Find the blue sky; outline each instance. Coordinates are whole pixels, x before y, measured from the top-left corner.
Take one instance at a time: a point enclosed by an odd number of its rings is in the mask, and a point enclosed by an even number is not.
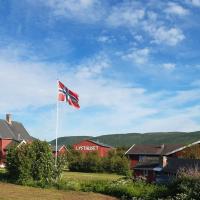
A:
[[[33,136],[42,139],[50,140],[55,138],[56,103],[57,89],[56,81],[57,77],[68,87],[79,94],[81,110],[76,110],[62,102],[59,106],[59,136],[86,135],[94,136],[105,134],[135,132],[170,131],[193,131],[200,130],[200,28],[199,24],[200,16],[200,0],[182,0],[160,1],[156,0],[146,1],[126,0],[122,1],[114,0],[30,0],[0,0],[0,83],[1,87],[0,106],[0,117],[4,119],[5,113],[12,113],[14,120],[21,121]]]

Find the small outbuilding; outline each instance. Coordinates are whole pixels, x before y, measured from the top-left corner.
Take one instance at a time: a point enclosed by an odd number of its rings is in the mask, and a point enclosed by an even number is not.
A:
[[[57,148],[57,154],[58,156],[61,155],[67,154],[69,152],[66,146],[64,145],[58,145]],[[56,147],[57,146],[53,145],[51,146],[54,157],[56,154]]]

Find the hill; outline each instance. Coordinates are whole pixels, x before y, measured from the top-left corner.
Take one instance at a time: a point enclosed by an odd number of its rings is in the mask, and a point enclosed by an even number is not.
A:
[[[104,135],[96,137],[84,136],[76,136],[62,137],[58,138],[58,144],[61,145],[61,144],[70,145],[77,143],[82,140],[86,139],[90,139],[92,140],[101,142],[115,147],[120,147],[124,146],[125,147],[129,147],[134,144],[188,144],[198,140],[200,140],[200,131],[195,131],[197,132],[166,132],[146,133],[142,134],[140,133],[136,133],[118,134]],[[54,144],[55,144],[55,140],[53,140],[49,143]]]

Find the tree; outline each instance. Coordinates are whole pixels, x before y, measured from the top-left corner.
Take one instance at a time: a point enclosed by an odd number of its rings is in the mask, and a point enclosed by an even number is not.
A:
[[[14,146],[9,149],[8,151],[7,158],[7,162],[6,164],[8,172],[10,178],[22,184],[26,184],[32,181],[34,181],[42,183],[49,183],[55,180],[59,177],[62,170],[63,165],[61,165],[58,161],[59,165],[55,168],[54,162],[54,158],[50,147],[48,143],[46,142],[42,142],[38,140],[34,140],[31,144],[26,144],[22,145],[19,147]]]
[[[34,180],[45,182],[51,182],[51,178],[52,180],[54,178],[56,169],[55,168],[54,159],[51,148],[47,142],[42,142],[38,140],[36,140],[31,144],[31,148],[34,155],[34,156],[32,159],[32,176]]]
[[[90,172],[103,172],[101,171],[115,173],[123,175],[130,175],[129,162],[127,158],[122,154],[121,150],[117,151],[113,150],[108,152],[108,156],[103,158],[99,157],[99,155],[97,152],[93,152],[85,154],[81,154],[80,152],[76,151],[71,151],[70,155],[68,157],[68,166],[70,171]]]

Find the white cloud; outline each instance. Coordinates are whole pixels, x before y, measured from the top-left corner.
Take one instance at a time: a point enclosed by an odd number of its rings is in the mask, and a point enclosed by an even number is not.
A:
[[[99,36],[101,37],[97,38],[97,41],[104,43],[108,42],[109,41],[109,37],[105,36]]]
[[[0,81],[2,85],[1,90],[2,94],[0,98],[0,108],[2,112],[24,109],[28,107],[36,107],[45,106],[47,103],[52,104],[55,99],[52,92],[54,91],[53,81],[56,82],[56,76],[54,80],[53,78],[54,70],[48,69],[48,76],[46,76],[47,72],[46,65],[42,63],[18,62],[9,62],[1,60],[0,63]]]
[[[193,118],[199,113],[199,108],[192,105],[187,108],[180,109],[180,106],[196,100],[200,99],[200,91],[196,89],[174,93],[172,92],[161,92],[159,93],[147,91],[145,88],[137,86],[130,86],[126,81],[119,79],[114,79],[103,75],[105,70],[111,70],[112,63],[108,57],[101,53],[92,58],[83,61],[77,66],[65,67],[60,74],[60,80],[64,82],[69,88],[77,92],[80,96],[80,101],[81,109],[78,111],[69,107],[64,103],[60,104],[60,125],[59,136],[84,134],[91,135],[114,132],[149,131],[158,130],[156,131],[169,130],[193,130],[200,127]],[[25,117],[29,117],[26,127],[30,130],[33,136],[48,139],[54,139],[55,125],[55,108],[57,88],[56,87],[57,68],[63,67],[63,64],[31,61],[25,61],[17,58],[10,61],[8,51],[6,56],[0,56],[0,82],[1,86],[0,107],[1,112],[19,113]],[[137,60],[139,56],[149,55],[149,50],[145,48],[143,49],[136,49],[134,54],[129,58],[134,59],[134,62],[143,63],[143,60]],[[13,51],[20,52],[27,52],[24,50],[13,49]],[[179,122],[185,125],[179,124]]]
[[[165,10],[166,13],[175,15],[184,16],[189,14],[189,11],[180,5],[176,3],[172,2],[168,3],[168,6]]]
[[[200,7],[200,0],[188,0],[186,1],[190,3],[194,6]]]
[[[139,2],[127,1],[120,3],[116,4],[109,9],[103,2],[96,0],[77,0],[79,1],[71,0],[46,0],[48,1],[37,0],[42,4],[47,6],[53,13],[53,17],[58,16],[85,23],[95,23],[99,22],[104,26],[106,25],[113,28],[124,27],[128,28],[130,32],[134,31],[143,30],[153,38],[155,43],[160,44],[165,44],[170,46],[174,46],[181,42],[185,37],[183,31],[179,28],[174,27],[170,27],[166,24],[168,23],[167,18],[162,18],[150,8],[146,5]],[[167,4],[167,8],[165,8],[164,11],[170,14],[175,14],[181,16],[186,15],[190,12],[177,3],[172,2]],[[103,36],[96,39],[100,42],[109,42],[108,37]],[[158,9],[163,9],[163,6],[162,8],[158,6]]]
[[[119,5],[113,8],[108,16],[107,21],[107,23],[111,26],[115,27],[119,27],[121,26],[129,28],[131,30],[139,27],[149,34],[154,40],[153,41],[154,43],[161,44],[165,44],[170,46],[174,46],[181,42],[181,41],[185,39],[185,37],[181,29],[180,28],[172,27],[168,27],[165,20],[162,19],[158,17],[157,13],[154,12],[150,10],[146,11],[147,9],[145,6],[142,8],[136,4],[127,3],[120,6]],[[164,11],[171,14],[175,14],[181,16],[189,14],[189,11],[178,4],[176,3],[168,3],[168,7]],[[146,13],[147,18],[146,20],[145,15]],[[134,38],[138,40],[138,37]]]
[[[149,36],[153,38],[152,43],[169,45],[170,46],[174,46],[181,42],[185,39],[185,36],[183,32],[180,28],[176,27],[170,27],[164,19],[161,19],[161,17],[158,17],[157,13],[156,13],[152,11],[148,11],[147,14],[147,19],[143,20],[141,24],[144,31],[149,34]]]
[[[143,39],[142,35],[135,35],[134,38],[136,41],[141,42],[143,41]]]
[[[152,133],[153,132],[159,132],[182,131],[196,131],[200,129],[200,125],[199,125],[198,121],[194,120],[194,118],[198,118],[198,116],[197,112],[200,112],[200,108],[199,106],[188,109],[183,109],[180,113],[178,110],[174,110],[174,113],[170,113],[172,114],[168,116],[166,116],[155,118],[149,118],[143,122],[141,126],[136,125],[135,130],[140,130],[140,132],[149,132],[150,129]]]
[[[95,77],[102,73],[104,70],[110,67],[110,62],[108,58],[104,55],[102,54],[100,54],[94,57],[95,58],[85,60],[84,63],[85,64],[82,64],[77,67],[78,69],[77,73],[76,71],[76,76],[81,78],[85,77],[86,78],[91,77]]]
[[[176,28],[168,28],[164,26],[156,27],[157,26],[150,24],[152,25],[146,24],[145,26],[145,30],[155,39],[152,41],[158,44],[162,43],[170,46],[174,46],[181,42],[181,41],[185,39],[185,37],[183,33],[180,29]]]
[[[149,48],[137,49],[133,48],[135,49],[130,49],[132,50],[128,53],[122,56],[123,59],[130,60],[133,62],[137,63],[138,64],[143,64],[147,62],[149,57],[150,52]]]
[[[129,3],[127,4],[123,4],[119,6],[119,5],[113,8],[107,18],[107,23],[112,26],[118,27],[119,26],[134,26],[138,24],[138,22],[144,18],[145,13],[144,9],[140,9],[135,6],[134,4]]]
[[[199,96],[200,90],[197,88],[193,88],[195,89],[179,91],[171,92],[171,94],[168,94],[170,93],[164,95],[165,97],[165,99],[159,103],[158,103],[163,109],[167,109],[168,108],[172,115],[177,110],[179,110],[179,109],[177,109],[178,106],[182,106],[182,109],[180,109],[181,110],[183,110],[187,109],[187,105],[185,109],[184,106],[185,104],[189,104],[195,101],[200,101],[200,94]],[[169,105],[170,105],[170,109],[169,109]],[[172,110],[174,111],[172,112],[171,112]]]
[[[164,63],[163,66],[165,69],[170,70],[171,70],[175,69],[176,65],[177,64],[171,63]]]
[[[51,8],[55,16],[60,16],[72,19],[76,19],[82,22],[87,23],[95,22],[101,19],[102,16],[104,11],[101,9],[101,5],[99,1],[95,0],[50,0],[42,1],[40,0],[41,2],[50,8]],[[98,9],[98,13],[97,11]]]
[[[102,35],[98,37],[97,40],[98,42],[103,43],[111,43],[116,40],[113,36],[110,36]]]

